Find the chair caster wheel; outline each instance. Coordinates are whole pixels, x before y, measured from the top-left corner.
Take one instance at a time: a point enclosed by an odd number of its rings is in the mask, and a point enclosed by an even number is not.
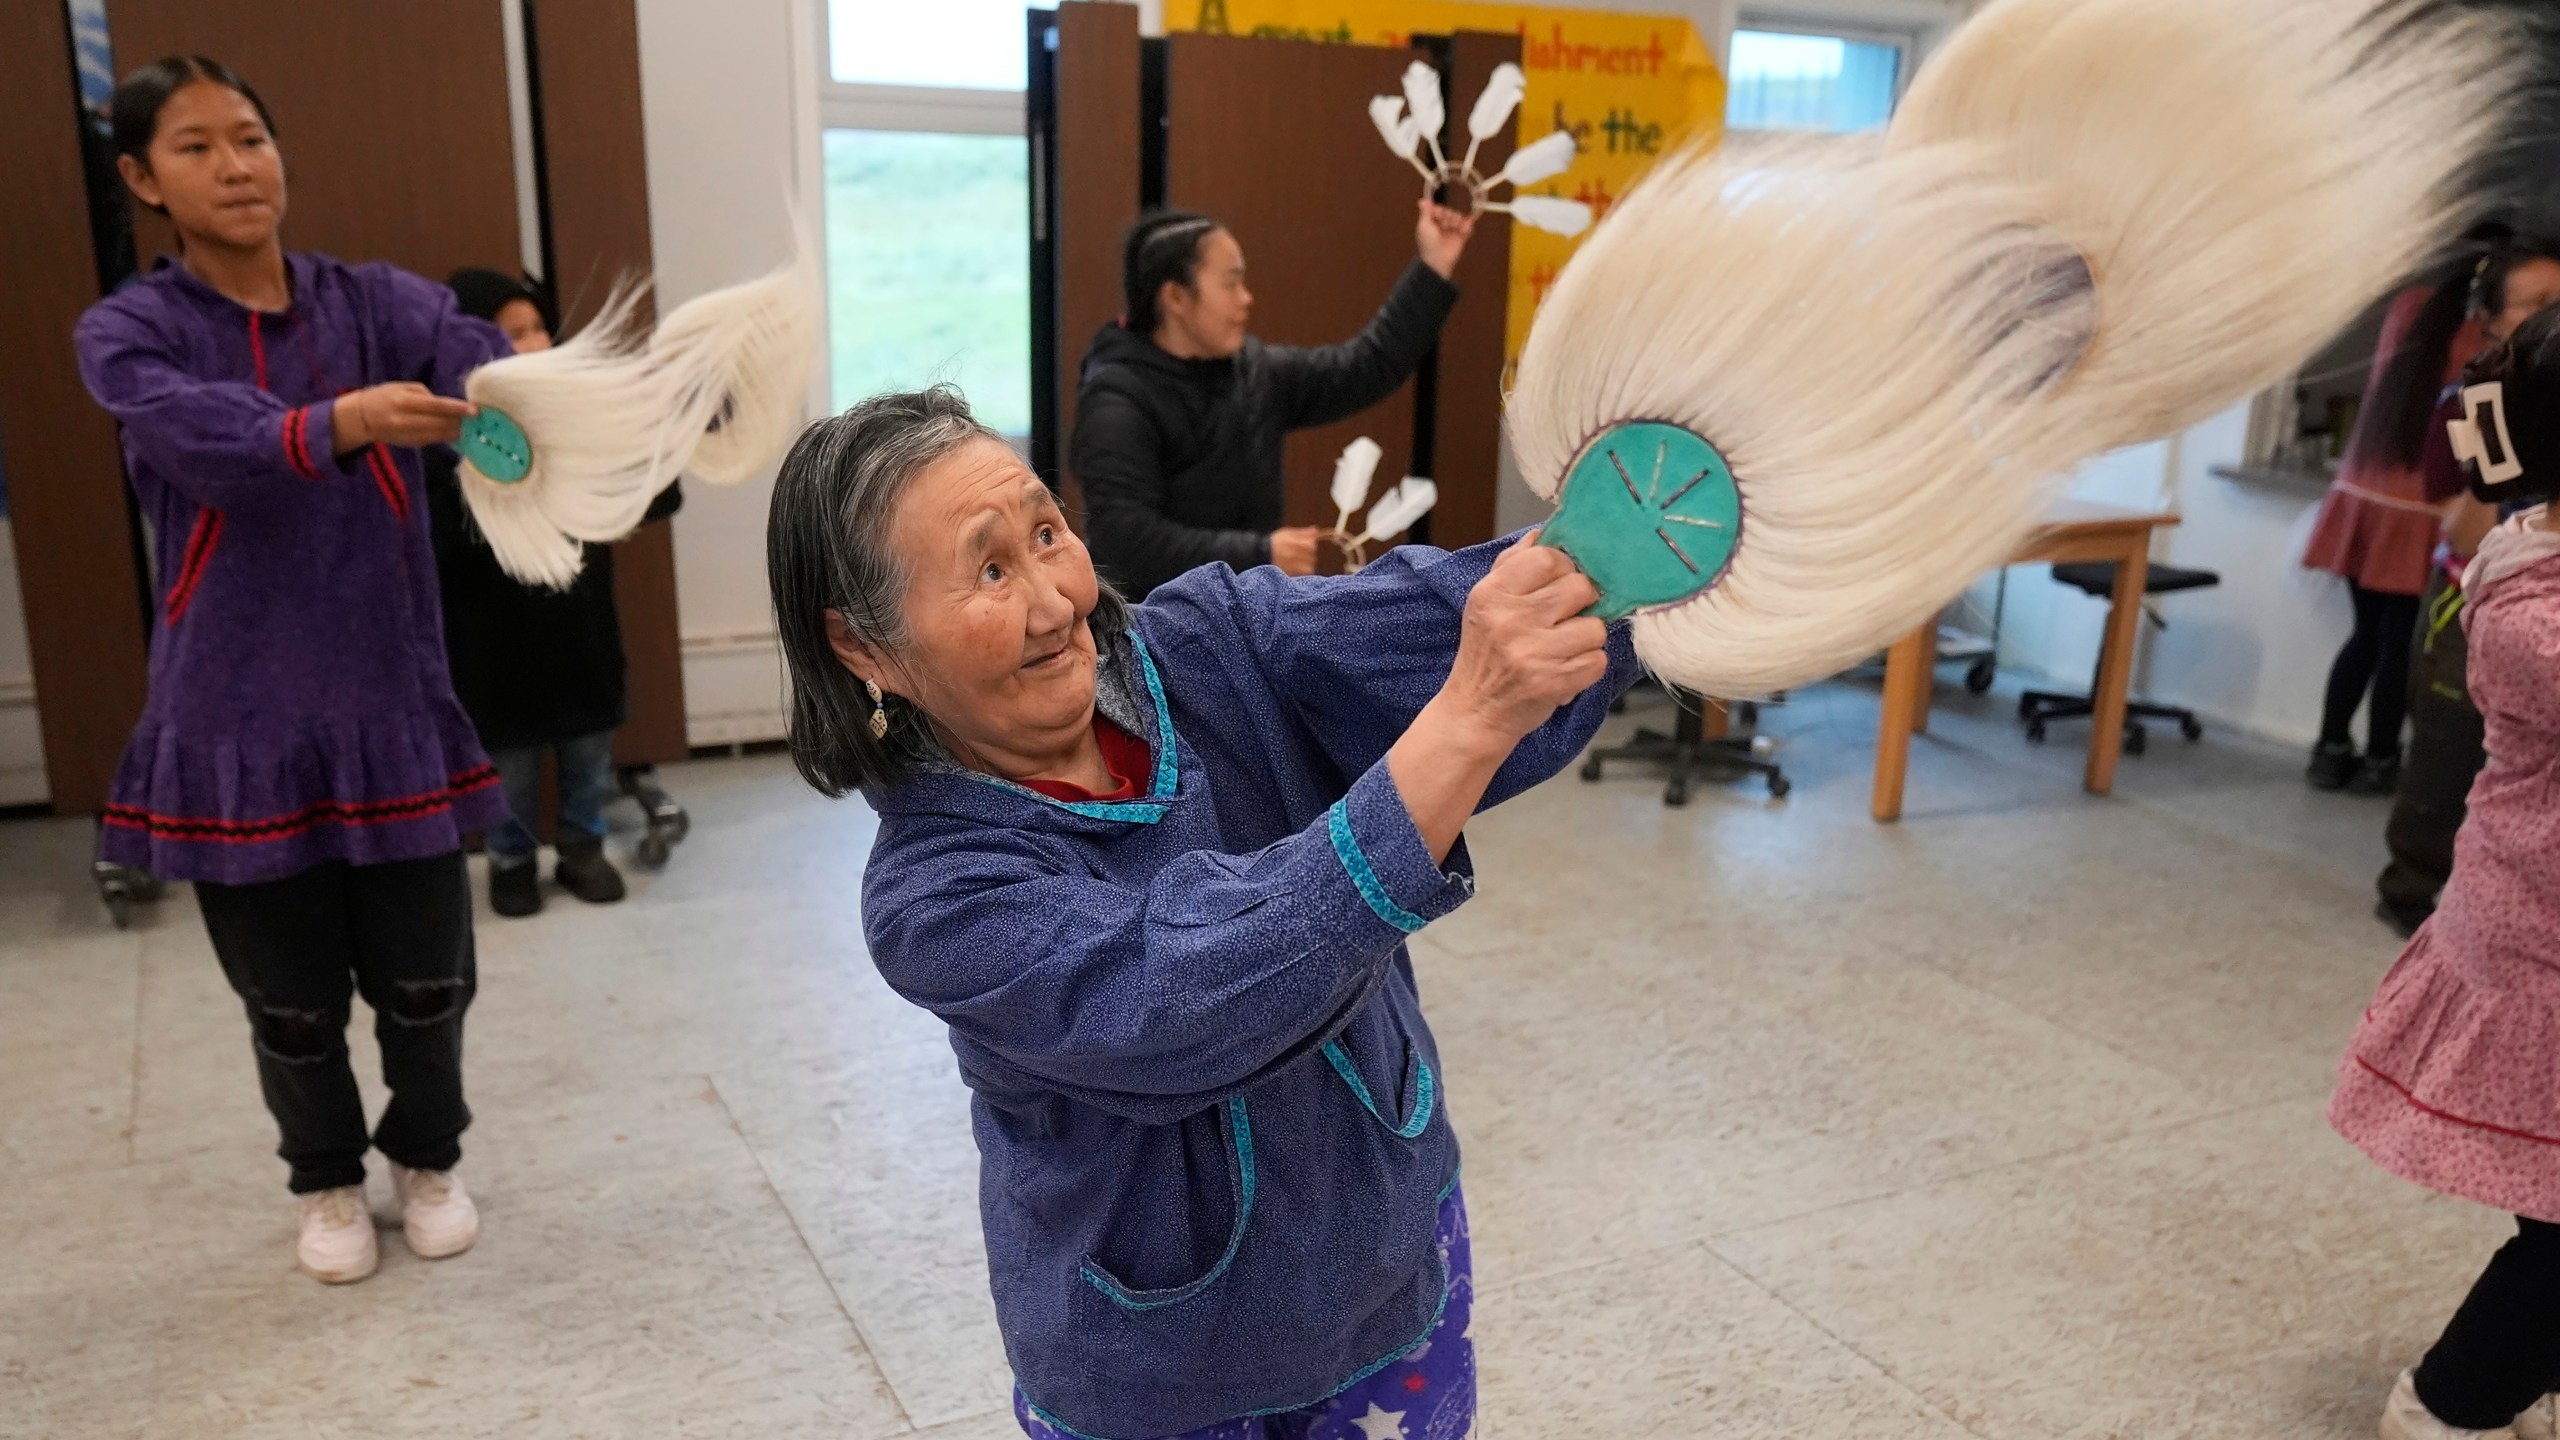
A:
[[[2037,706],[2032,696],[2022,696],[2018,705],[2018,716],[2021,721],[2031,721],[2036,718]]]
[[[2147,750],[2147,729],[2138,725],[2128,726],[2124,739],[2124,749],[2126,753],[2137,756],[2145,754]]]
[[[667,837],[653,830],[641,838],[635,848],[635,856],[643,865],[653,868],[664,866],[669,860],[672,847]]]
[[[1992,658],[1986,657],[1974,662],[1967,670],[1964,683],[1969,692],[1978,695],[1987,693],[1992,687],[1996,678],[1996,665]]]
[[[2030,719],[2026,726],[2026,737],[2030,742],[2042,744],[2047,740],[2046,724],[2040,719]]]
[[[2200,740],[2204,732],[2202,724],[2193,716],[2182,718],[2180,726],[2183,737],[2191,743]]]
[[[1775,800],[1784,800],[1792,790],[1792,783],[1786,776],[1773,774],[1767,778],[1767,790],[1770,797]]]
[[[1664,793],[1664,804],[1670,807],[1686,807],[1690,797],[1689,783],[1685,777],[1674,779],[1667,784]]]
[[[1586,782],[1599,782],[1603,777],[1603,760],[1595,754],[1585,759],[1579,770],[1580,778]]]

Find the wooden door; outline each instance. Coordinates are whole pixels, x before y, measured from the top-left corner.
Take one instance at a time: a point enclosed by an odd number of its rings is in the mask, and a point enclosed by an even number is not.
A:
[[[619,278],[646,276],[652,268],[637,22],[634,0],[530,0],[525,9],[538,111],[547,249],[568,330],[595,314]],[[663,520],[644,527],[617,546],[615,586],[628,671],[629,718],[616,735],[616,759],[625,765],[680,760],[688,754],[672,524]]]
[[[5,455],[11,514],[52,807],[62,814],[98,811],[145,695],[145,628],[115,425],[88,397],[77,373],[71,338],[78,316],[98,294],[65,9],[60,3],[0,6],[0,122],[15,139],[10,167],[13,218],[0,232],[0,389],[0,455]]]
[[[1431,543],[1452,549],[1493,539],[1496,525],[1512,220],[1504,214],[1483,215],[1453,277],[1464,297],[1443,328],[1428,419],[1433,435],[1432,473],[1440,488],[1440,500],[1428,524]],[[1496,65],[1521,59],[1521,39],[1517,33],[1458,32],[1449,41],[1448,132],[1441,141],[1453,160],[1462,157],[1468,144],[1466,116]],[[1482,144],[1475,160],[1479,173],[1495,174],[1516,149],[1513,128]]]
[[[1415,252],[1414,230],[1420,178],[1386,152],[1365,109],[1372,95],[1399,93],[1401,75],[1416,53],[1386,48],[1181,33],[1168,38],[1166,112],[1166,202],[1215,216],[1237,236],[1245,252],[1254,300],[1253,331],[1267,343],[1322,345],[1347,340],[1366,326]],[[1344,421],[1292,434],[1287,443],[1285,524],[1330,526],[1335,517],[1328,493],[1334,461],[1349,440],[1365,435],[1382,446],[1378,489],[1404,476],[1413,457],[1414,385],[1409,381],[1385,401]],[[1495,284],[1461,302],[1492,309],[1498,325],[1503,289]]]
[[[1062,498],[1071,520],[1082,530],[1081,494],[1064,462],[1066,439],[1073,431],[1082,357],[1098,330],[1123,311],[1121,248],[1124,234],[1141,210],[1142,130],[1142,53],[1137,9],[1127,5],[1077,4],[1060,7],[1054,17],[1055,54],[1035,103],[1034,165],[1041,167],[1033,188],[1035,264],[1049,269],[1034,279],[1034,337],[1047,351],[1041,396],[1048,414],[1035,417],[1035,463]]]
[[[331,4],[280,6],[269,0],[111,0],[106,18],[119,74],[172,54],[205,54],[229,66],[260,93],[274,117],[291,190],[283,237],[289,249],[321,251],[350,261],[385,260],[438,281],[464,265],[514,272],[520,268],[519,230],[502,16],[497,3],[405,3],[401,0],[338,0]],[[144,265],[176,246],[165,221],[137,207],[137,251]]]

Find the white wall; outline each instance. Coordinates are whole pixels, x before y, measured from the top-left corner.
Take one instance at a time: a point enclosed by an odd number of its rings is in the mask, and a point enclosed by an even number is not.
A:
[[[785,260],[790,252],[793,205],[803,195],[813,223],[818,218],[815,5],[801,0],[637,0],[657,295],[662,310],[711,289],[747,279]],[[673,521],[690,740],[697,745],[780,736],[783,688],[763,563],[764,522],[771,489],[769,475],[730,489],[687,480],[685,505]]]
[[[2213,466],[2237,463],[2244,453],[2247,407],[2243,404],[2169,439],[2104,457],[2085,468],[2072,493],[2104,503],[2171,509],[2184,523],[2160,533],[2153,550],[2156,561],[2219,573],[2219,587],[2167,596],[2154,602],[2168,629],[2146,629],[2135,686],[2143,698],[2192,708],[2211,723],[2305,748],[2315,739],[2327,669],[2348,631],[2349,610],[2340,581],[2299,567],[2302,542],[2321,494],[2316,487],[2228,480],[2210,473]],[[2049,581],[2045,566],[2011,570],[2000,663],[2074,691],[2085,688],[2099,647],[2105,603]],[[1965,620],[1981,623],[1990,615],[1990,583],[1968,592]]]

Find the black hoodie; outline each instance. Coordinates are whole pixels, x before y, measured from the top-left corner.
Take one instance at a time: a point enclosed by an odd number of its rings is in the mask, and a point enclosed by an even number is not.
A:
[[[1267,345],[1249,336],[1235,357],[1206,361],[1178,359],[1114,321],[1099,330],[1082,363],[1078,412],[1067,461],[1084,492],[1088,542],[1097,569],[1134,600],[1183,572],[1214,561],[1241,570],[1269,562],[1269,534],[1283,523],[1283,434],[1343,419],[1385,399],[1417,369],[1456,300],[1458,289],[1417,260],[1406,271],[1364,332],[1343,344],[1318,348]]]

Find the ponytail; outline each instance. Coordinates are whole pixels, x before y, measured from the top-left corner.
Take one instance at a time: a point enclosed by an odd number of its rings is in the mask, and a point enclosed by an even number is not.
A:
[[[1123,244],[1124,328],[1140,336],[1152,336],[1162,323],[1158,300],[1165,283],[1172,282],[1189,288],[1195,285],[1202,241],[1220,227],[1214,219],[1188,210],[1160,209],[1141,217],[1129,230]]]

